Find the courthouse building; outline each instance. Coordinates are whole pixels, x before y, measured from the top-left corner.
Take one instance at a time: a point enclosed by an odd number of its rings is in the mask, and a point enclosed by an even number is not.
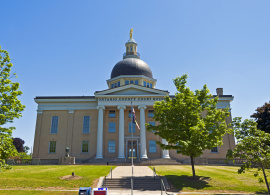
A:
[[[107,80],[108,88],[100,91],[96,91],[94,96],[50,96],[36,97],[34,101],[38,104],[33,156],[33,158],[48,159],[58,159],[65,156],[65,148],[70,147],[70,156],[82,159],[99,158],[123,159],[131,157],[132,145],[135,158],[147,159],[170,158],[174,159],[189,158],[176,153],[176,150],[163,150],[156,144],[156,140],[166,144],[166,140],[163,139],[151,132],[147,132],[145,125],[147,123],[154,125],[157,123],[153,119],[153,105],[155,101],[163,100],[165,96],[169,95],[168,91],[155,88],[157,80],[153,76],[152,71],[147,63],[140,59],[140,55],[137,51],[137,44],[130,33],[130,38],[125,45],[126,51],[123,56],[123,60],[119,61],[113,68],[111,72],[111,77]],[[223,145],[209,150],[205,150],[201,157],[212,158],[225,158],[228,149],[233,149],[235,146],[234,135],[226,134],[223,139]],[[219,100],[217,105],[219,109],[230,107],[230,103],[233,99],[233,95],[223,95],[223,91],[220,87],[217,91],[219,96]],[[131,101],[135,110],[137,121],[140,127],[140,131],[131,121]],[[231,117],[228,117],[227,123],[231,122]]]

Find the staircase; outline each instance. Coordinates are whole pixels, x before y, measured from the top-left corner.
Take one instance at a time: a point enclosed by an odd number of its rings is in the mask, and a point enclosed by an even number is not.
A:
[[[161,181],[160,177],[155,177],[155,181],[153,177],[134,177],[133,180],[134,184],[133,185],[133,189],[136,190],[151,190],[149,191],[161,190]],[[105,182],[105,178],[103,182],[103,187],[106,187],[110,189],[131,189],[131,178],[129,177],[125,177],[127,178],[112,178],[114,179],[107,178]]]

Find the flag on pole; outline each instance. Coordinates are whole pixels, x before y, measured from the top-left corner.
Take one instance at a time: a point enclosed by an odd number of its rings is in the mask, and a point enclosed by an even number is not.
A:
[[[136,118],[135,111],[132,105],[131,104],[131,108],[133,117],[133,121],[132,121],[135,125],[136,123],[137,128],[140,130],[139,124],[137,123]]]

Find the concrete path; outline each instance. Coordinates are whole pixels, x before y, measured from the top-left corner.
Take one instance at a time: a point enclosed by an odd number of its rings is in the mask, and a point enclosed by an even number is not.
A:
[[[161,192],[159,191],[147,191],[133,190],[133,195],[161,195]],[[131,195],[131,190],[108,190],[108,195]],[[176,193],[168,192],[169,195],[176,195],[180,193]],[[163,190],[163,195],[167,195],[166,194]]]
[[[132,175],[132,166],[117,166],[112,172],[112,177],[115,178],[131,177]],[[152,170],[147,166],[133,166],[133,177],[153,177],[153,170]],[[149,191],[133,190],[133,195],[160,195],[161,193],[161,191]],[[108,189],[108,195],[131,195],[131,190],[112,190]],[[176,195],[178,193],[173,193],[169,192],[169,194],[174,194]],[[108,177],[111,177],[110,173]],[[165,195],[165,192],[162,193]]]
[[[115,178],[131,177],[132,175],[132,166],[117,166],[112,172],[112,177]],[[146,177],[153,176],[153,170],[152,170],[147,166],[133,166],[133,177]],[[110,174],[109,177],[111,176]]]

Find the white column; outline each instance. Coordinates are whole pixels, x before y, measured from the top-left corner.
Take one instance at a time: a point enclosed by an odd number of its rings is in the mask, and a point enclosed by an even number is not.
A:
[[[170,159],[169,152],[169,150],[162,150],[162,158]],[[162,144],[168,145],[168,142],[164,139],[162,139]]]
[[[145,109],[148,108],[144,105],[140,105],[141,106],[138,106],[139,111],[140,109],[140,140],[141,154],[141,158],[148,158],[147,155],[146,144],[146,140],[145,123]]]
[[[103,147],[103,110],[105,110],[105,106],[97,106],[98,112],[98,125],[97,142],[97,147],[96,158],[103,158],[103,153],[102,155]]]
[[[124,111],[126,108],[126,106],[120,106],[116,107],[119,109],[119,144],[118,149],[119,147],[118,154],[118,158],[125,158],[124,149]]]

